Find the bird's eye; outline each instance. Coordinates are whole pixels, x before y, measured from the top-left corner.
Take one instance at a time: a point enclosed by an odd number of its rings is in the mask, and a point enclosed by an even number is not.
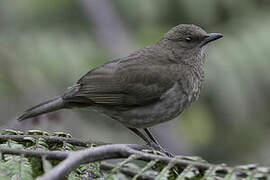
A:
[[[191,37],[187,37],[185,38],[186,42],[190,42],[192,40]]]

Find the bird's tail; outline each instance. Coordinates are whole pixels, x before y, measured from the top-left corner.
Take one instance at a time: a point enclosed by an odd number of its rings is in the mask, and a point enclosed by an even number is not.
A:
[[[54,111],[61,109],[65,107],[65,105],[64,101],[61,96],[42,103],[27,110],[17,119],[20,121],[33,117],[46,113]]]

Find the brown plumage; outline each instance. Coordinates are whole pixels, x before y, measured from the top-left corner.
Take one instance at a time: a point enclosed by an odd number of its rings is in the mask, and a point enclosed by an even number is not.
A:
[[[198,99],[204,76],[204,58],[206,51],[206,44],[223,36],[218,33],[212,33],[208,34],[198,26],[185,24],[176,26],[167,32],[162,39],[155,44],[139,50],[125,57],[113,60],[99,67],[93,69],[85,75],[73,86],[69,88],[63,95],[34,107],[26,111],[18,120],[22,120],[42,114],[64,108],[85,107],[91,107],[109,116],[113,119],[117,120],[130,129],[137,131],[135,128],[146,128],[153,125],[173,119],[177,116],[193,102]],[[150,137],[153,141],[153,137]]]

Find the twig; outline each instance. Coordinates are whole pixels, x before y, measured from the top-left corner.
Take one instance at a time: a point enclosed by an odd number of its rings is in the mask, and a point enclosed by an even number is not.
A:
[[[107,175],[109,176],[115,174],[118,170],[126,164],[134,160],[138,159],[138,156],[135,154],[134,154],[130,156],[123,161],[115,165],[115,167],[111,170],[110,174]]]
[[[135,174],[137,175],[133,176],[133,179],[131,180],[136,180],[140,178],[144,173],[155,165],[158,161],[159,160],[156,160],[148,162],[146,166],[144,167],[137,173]]]
[[[51,143],[61,143],[66,142],[76,146],[87,147],[92,144],[103,145],[107,144],[107,143],[95,141],[89,140],[85,141],[78,139],[74,138],[56,137],[52,136],[36,135],[0,135],[0,141],[6,141],[10,139],[11,140],[13,140],[21,142],[25,141],[24,137],[31,137],[36,139],[41,138],[43,138],[46,142]]]
[[[24,154],[25,157],[40,157],[44,156],[49,159],[63,160],[63,159],[67,158],[70,153],[73,153],[71,152],[52,151],[44,151],[30,150],[26,149],[22,150],[20,149],[16,149],[0,148],[0,151],[2,155],[6,154],[10,154],[19,155]]]
[[[119,171],[126,175],[130,176],[131,177],[137,176],[136,175],[140,172],[126,168],[122,168],[124,167],[120,168],[119,167]],[[153,171],[153,174],[149,173],[150,172],[145,172],[141,174],[140,175],[140,176],[136,178],[138,179],[145,180],[151,180],[155,178],[156,174],[154,174],[155,172]],[[113,169],[114,167],[115,169],[115,165],[114,164],[106,163],[101,163],[100,168],[108,171]]]

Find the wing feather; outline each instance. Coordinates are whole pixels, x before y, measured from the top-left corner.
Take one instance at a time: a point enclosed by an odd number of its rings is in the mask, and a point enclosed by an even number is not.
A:
[[[94,69],[89,72],[78,81],[80,88],[71,98],[85,98],[96,104],[116,106],[135,106],[148,104],[159,100],[162,95],[173,86],[173,81],[171,77],[169,66],[163,61],[149,61],[155,55],[153,51],[154,55],[148,58],[140,56],[132,56],[125,59],[115,60]],[[150,62],[153,64],[145,65]],[[161,57],[156,57],[157,59]]]

